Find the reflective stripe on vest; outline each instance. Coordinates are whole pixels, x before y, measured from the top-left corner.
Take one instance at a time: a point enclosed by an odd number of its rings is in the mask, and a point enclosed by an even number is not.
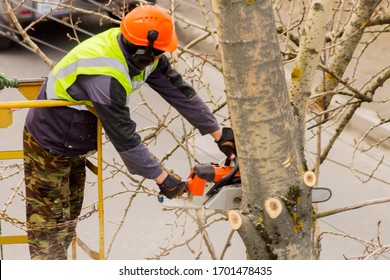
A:
[[[140,74],[131,79],[129,73],[126,60],[119,46],[118,39],[120,32],[119,28],[113,28],[87,40],[65,56],[48,75],[47,86],[46,90],[48,99],[60,99],[72,101],[76,101],[67,93],[67,89],[76,81],[78,75],[102,75],[111,76],[119,81],[126,91],[127,101],[128,103],[129,95],[141,86],[157,66],[158,61],[142,70]],[[69,106],[80,110],[86,110],[86,106]],[[88,100],[82,100],[88,105],[93,106],[92,102]]]

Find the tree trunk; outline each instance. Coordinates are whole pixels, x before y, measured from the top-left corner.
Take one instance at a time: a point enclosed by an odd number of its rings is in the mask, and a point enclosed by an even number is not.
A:
[[[235,133],[243,191],[243,197],[240,210],[229,214],[232,225],[238,231],[246,246],[249,259],[313,259],[311,201],[310,188],[303,184],[303,170],[299,167],[302,160],[294,145],[293,132],[293,116],[282,65],[271,1],[246,1],[212,0],[215,15],[228,102],[232,125]]]

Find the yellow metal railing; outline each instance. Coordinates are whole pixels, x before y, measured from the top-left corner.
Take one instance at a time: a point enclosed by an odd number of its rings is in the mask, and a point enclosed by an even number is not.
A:
[[[74,102],[59,100],[35,100],[39,92],[39,90],[44,80],[42,79],[25,79],[18,82],[18,90],[29,100],[21,101],[12,101],[0,102],[0,128],[6,128],[12,124],[12,115],[13,109],[25,108],[48,107],[68,106],[79,105],[86,105],[81,102]],[[99,225],[99,253],[93,252],[89,254],[92,259],[105,259],[104,242],[104,207],[103,184],[103,168],[102,164],[103,160],[102,155],[102,125],[98,117],[97,134],[97,167],[89,161],[87,161],[87,167],[97,176],[98,190],[98,203]],[[19,244],[28,242],[27,236],[0,236],[0,246],[7,244]],[[19,150],[15,150],[13,151],[0,151],[0,160],[17,159],[23,159],[23,151]],[[72,258],[76,259],[75,242],[72,243]],[[93,108],[89,108],[91,112],[95,113]]]

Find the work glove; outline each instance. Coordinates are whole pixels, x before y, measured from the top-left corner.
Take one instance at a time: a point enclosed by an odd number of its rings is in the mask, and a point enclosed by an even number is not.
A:
[[[229,159],[233,153],[234,154],[236,155],[236,149],[234,136],[233,131],[231,128],[225,127],[222,130],[222,134],[221,138],[217,141],[215,141],[218,145],[219,148]]]
[[[168,175],[164,181],[160,184],[158,184],[158,185],[160,189],[160,193],[164,195],[169,199],[172,199],[181,196],[186,192],[188,191],[188,187],[186,182],[181,181],[181,179],[178,175],[174,174],[168,174]]]

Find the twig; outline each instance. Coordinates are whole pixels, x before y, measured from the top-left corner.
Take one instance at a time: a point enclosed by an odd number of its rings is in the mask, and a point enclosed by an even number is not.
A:
[[[26,32],[20,24],[8,0],[4,0],[3,2],[10,17],[12,21],[22,36],[23,38],[27,43],[34,51],[36,53],[41,57],[44,62],[48,65],[50,69],[54,67],[54,64],[30,38]]]
[[[316,217],[317,219],[322,218],[336,214],[352,210],[360,208],[377,204],[386,203],[390,202],[390,197],[386,197],[388,198],[383,198],[371,200],[364,202],[359,203],[348,206],[343,207],[318,213],[317,212]]]

